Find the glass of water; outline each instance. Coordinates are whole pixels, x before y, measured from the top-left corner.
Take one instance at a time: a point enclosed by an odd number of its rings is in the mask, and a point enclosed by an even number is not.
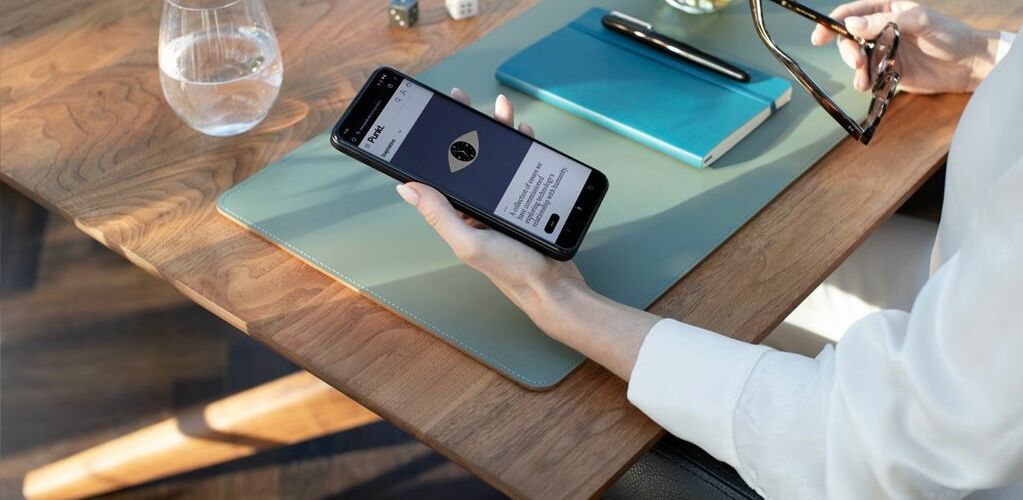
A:
[[[256,126],[268,113],[279,92],[283,76],[283,66],[276,38],[262,0],[164,0],[159,39],[159,64],[162,89],[169,106],[191,127],[205,134],[216,136],[228,136],[242,133]]]

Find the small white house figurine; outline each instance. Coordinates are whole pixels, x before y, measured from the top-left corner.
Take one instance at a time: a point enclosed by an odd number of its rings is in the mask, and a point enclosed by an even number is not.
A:
[[[464,19],[475,16],[479,14],[479,0],[445,0],[446,7],[451,17],[456,20]]]

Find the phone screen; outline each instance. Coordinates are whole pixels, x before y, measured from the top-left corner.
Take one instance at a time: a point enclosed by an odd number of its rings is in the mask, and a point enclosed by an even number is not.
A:
[[[596,191],[597,187],[590,178],[593,169],[407,78],[387,71],[376,74],[346,120],[335,130],[339,138],[416,178],[423,179],[447,194],[492,214],[554,245],[577,241],[595,206],[579,202],[592,197],[583,195],[585,191]]]

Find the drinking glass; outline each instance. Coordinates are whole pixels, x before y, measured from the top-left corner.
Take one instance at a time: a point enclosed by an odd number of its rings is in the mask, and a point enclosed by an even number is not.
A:
[[[167,102],[180,118],[193,128],[205,134],[216,136],[236,135],[254,127],[266,116],[278,94],[283,79],[283,66],[276,38],[262,0],[164,0],[159,39],[159,64],[162,88]]]
[[[732,0],[664,0],[671,6],[690,14],[704,14],[716,12],[722,9],[729,4]]]

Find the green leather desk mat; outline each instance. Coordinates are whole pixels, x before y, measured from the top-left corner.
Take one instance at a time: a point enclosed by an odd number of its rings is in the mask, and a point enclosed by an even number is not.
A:
[[[657,0],[627,1],[547,0],[419,76],[422,81],[444,91],[456,85],[470,93],[477,107],[490,111],[497,93],[506,93],[515,104],[518,118],[529,122],[544,141],[603,171],[610,179],[610,189],[576,260],[589,284],[599,292],[624,303],[644,309],[726,239],[846,135],[794,82],[793,100],[709,169],[695,169],[575,116],[497,84],[494,71],[506,58],[597,5],[653,20],[657,29],[726,57],[777,75],[787,75],[756,38],[747,3],[739,0],[717,15],[687,16]],[[414,210],[399,199],[391,179],[333,150],[326,132],[222,195],[218,206],[223,213],[398,314],[426,328],[460,350],[528,388],[543,389],[554,386],[583,361],[583,356],[545,336],[481,275],[461,264]],[[834,47],[811,48],[808,41],[811,24],[793,14],[778,11],[767,19],[772,34],[817,77],[831,75],[822,83],[847,110],[866,109],[868,99],[850,88],[851,72],[843,66]],[[831,0],[814,4],[827,13]]]

